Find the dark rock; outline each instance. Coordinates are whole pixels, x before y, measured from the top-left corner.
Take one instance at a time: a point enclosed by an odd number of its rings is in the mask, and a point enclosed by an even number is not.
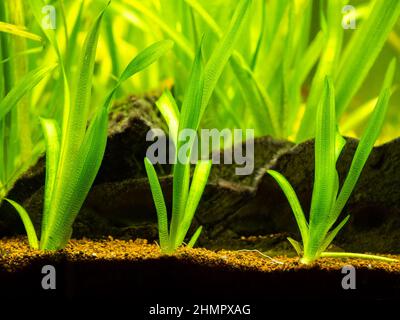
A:
[[[146,155],[146,151],[153,142],[146,141],[146,136],[149,131],[154,128],[163,128],[163,123],[160,119],[153,102],[146,99],[131,97],[128,100],[114,106],[110,115],[108,140],[103,162],[96,179],[95,184],[116,181],[121,181],[126,179],[146,177],[143,162]],[[163,168],[167,170],[170,168]]]
[[[238,168],[243,167],[243,165],[233,164],[213,164],[209,181],[216,181],[219,179],[224,179],[224,180],[238,183],[249,186],[254,186],[257,176],[260,175],[260,170],[275,157],[291,148],[294,144],[288,141],[275,139],[269,136],[254,138],[254,158],[249,152],[249,161],[254,162],[254,171],[249,175],[237,175],[235,171]],[[220,151],[220,159],[223,159],[224,153],[225,151]],[[245,143],[243,143],[243,155],[246,152]],[[233,148],[229,148],[227,152],[233,154]]]

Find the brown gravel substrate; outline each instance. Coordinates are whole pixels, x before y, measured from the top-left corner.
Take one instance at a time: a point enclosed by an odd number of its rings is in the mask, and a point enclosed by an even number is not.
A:
[[[161,256],[160,251],[156,244],[150,244],[145,240],[127,241],[110,239],[101,241],[81,240],[72,240],[64,250],[51,253],[46,253],[30,250],[24,238],[0,239],[0,281],[3,293],[9,296],[22,295],[51,295],[71,297],[88,296],[138,296],[144,299],[193,299],[201,297],[213,300],[218,299],[231,299],[270,300],[288,298],[293,299],[324,298],[357,299],[361,298],[382,299],[396,299],[400,297],[400,263],[389,263],[371,260],[323,258],[310,267],[298,263],[298,259],[281,256],[270,258],[255,252],[233,251],[222,250],[215,252],[204,249],[192,249],[182,248],[172,256]],[[57,289],[53,292],[44,291],[40,286],[42,277],[41,268],[47,264],[55,265],[57,272]],[[345,265],[352,265],[356,268],[357,290],[343,290],[341,283],[343,276],[340,269]],[[175,291],[177,295],[172,295],[170,290]]]

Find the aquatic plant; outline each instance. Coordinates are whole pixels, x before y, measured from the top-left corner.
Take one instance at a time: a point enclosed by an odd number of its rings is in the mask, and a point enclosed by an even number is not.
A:
[[[7,93],[5,97],[0,100],[0,138],[0,157],[1,161],[0,170],[0,203],[6,195],[21,172],[23,172],[26,167],[22,164],[16,165],[16,160],[21,158],[21,151],[18,143],[14,140],[13,144],[9,139],[10,127],[24,126],[24,123],[20,123],[16,117],[12,117],[7,120],[7,115],[9,115],[18,104],[24,96],[55,68],[56,64],[45,67],[40,67],[31,71],[27,74]],[[19,142],[24,138],[19,135],[17,137]],[[37,153],[37,151],[32,153]]]
[[[7,1],[0,2],[0,204],[18,178],[37,158],[43,150],[43,146],[37,142],[35,135],[38,131],[38,126],[32,118],[32,109],[36,106],[31,98],[32,90],[55,69],[55,64],[50,62],[45,66],[40,66],[30,69],[28,55],[37,49],[28,47],[32,43],[36,44],[42,41],[41,36],[28,31],[23,27],[25,23],[25,17],[21,8],[23,4],[21,0]]]
[[[172,47],[172,42],[168,40],[158,42],[152,45],[137,55],[128,65],[119,77],[114,87],[106,97],[103,105],[96,109],[92,117],[89,107],[91,102],[92,78],[101,23],[104,14],[105,8],[99,15],[87,35],[83,47],[76,80],[76,90],[74,94],[70,94],[70,85],[61,54],[59,58],[64,85],[64,106],[61,126],[55,119],[41,118],[42,125],[46,143],[46,172],[45,193],[40,242],[39,242],[34,228],[25,210],[14,201],[8,200],[15,208],[23,221],[28,237],[30,245],[35,249],[54,250],[63,248],[71,236],[73,223],[86,197],[99,169],[104,153],[106,145],[108,124],[108,111],[112,103],[116,91],[123,82],[155,61]]]
[[[354,98],[366,102],[371,99],[364,92],[358,92],[362,85],[374,92],[374,79],[368,79],[368,75],[389,35],[397,36],[393,28],[400,14],[400,3],[396,0],[376,0],[352,3],[341,0],[324,1],[272,0],[268,1],[254,1],[250,7],[251,18],[240,36],[241,47],[236,48],[227,68],[213,95],[213,101],[218,107],[204,116],[205,126],[219,128],[254,128],[257,135],[271,135],[277,138],[287,138],[298,143],[314,136],[314,116],[323,87],[325,74],[330,76],[336,88],[337,116],[342,124],[347,124],[345,134],[358,135],[364,119],[369,115],[370,109],[365,108],[361,118],[359,114],[359,104],[351,103]],[[218,42],[231,18],[231,13],[237,2],[233,0],[216,1],[210,0],[161,1],[118,0],[112,4],[112,9],[123,16],[127,26],[134,26],[133,32],[142,36],[144,41],[157,37],[157,32],[172,38],[177,43],[174,48],[175,60],[168,66],[163,67],[175,78],[174,87],[175,97],[179,100],[183,95],[189,68],[195,54],[194,49],[202,33],[208,32],[207,43],[211,46]],[[346,4],[352,4],[355,11],[348,14],[356,20],[355,29],[344,29],[342,22],[344,18],[343,10]],[[397,134],[397,121],[390,121],[390,125]],[[374,70],[375,78],[380,76],[379,70]],[[398,115],[393,111],[393,118],[398,120]]]
[[[164,117],[169,127],[175,147],[175,162],[173,168],[173,197],[171,225],[168,229],[168,222],[167,211],[161,187],[155,170],[151,161],[146,157],[144,161],[155,205],[157,211],[160,246],[163,253],[172,253],[183,243],[204,190],[212,164],[211,160],[198,159],[190,182],[190,165],[192,153],[194,147],[193,142],[185,143],[185,148],[180,134],[184,129],[198,130],[203,115],[219,78],[232,53],[240,31],[248,14],[250,1],[241,1],[238,5],[230,25],[220,42],[213,51],[204,69],[202,63],[202,41],[193,63],[190,78],[182,105],[181,110],[178,109],[176,101],[167,90],[156,104]],[[201,233],[202,227],[198,227],[187,246],[193,246]],[[186,155],[186,162],[182,163],[178,156],[183,149]]]
[[[182,163],[177,160],[173,170],[173,201],[172,216],[170,228],[168,226],[168,220],[167,211],[163,194],[156,172],[150,160],[146,157],[144,161],[157,213],[160,246],[163,253],[172,253],[183,243],[191,225],[196,210],[206,185],[212,164],[212,160],[199,160],[196,164],[194,172],[190,183],[190,161],[193,148],[193,143],[187,149],[187,162]],[[200,56],[197,56],[193,69],[192,75],[187,95],[182,106],[181,112],[177,109],[175,100],[167,90],[160,99],[159,103],[165,111],[168,107],[168,114],[172,115],[169,122],[170,127],[177,126],[170,132],[175,132],[176,136],[172,138],[176,146],[176,154],[179,154],[183,143],[178,138],[178,133],[185,129],[192,129],[196,130],[200,121],[200,114],[203,86],[203,75],[201,67]],[[193,247],[201,233],[202,227],[200,226],[193,235],[188,243],[188,247]]]
[[[355,257],[388,260],[393,260],[386,258],[364,254],[328,252],[326,250],[338,233],[348,220],[348,215],[338,224],[336,223],[358,180],[375,142],[382,128],[387,111],[390,94],[390,86],[393,78],[395,67],[395,61],[392,61],[388,69],[382,91],[366,129],[360,140],[351,164],[349,171],[339,193],[339,178],[336,169],[336,164],[346,142],[338,131],[336,123],[336,114],[334,90],[332,80],[326,78],[322,98],[318,106],[316,118],[315,149],[315,172],[311,206],[308,223],[299,201],[293,188],[283,175],[273,170],[267,171],[278,183],[288,199],[301,234],[302,244],[289,237],[290,242],[301,257],[301,262],[306,264],[311,263],[320,257]]]

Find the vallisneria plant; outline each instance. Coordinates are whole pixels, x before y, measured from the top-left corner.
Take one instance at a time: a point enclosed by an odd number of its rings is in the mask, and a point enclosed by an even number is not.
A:
[[[157,212],[158,219],[159,239],[162,252],[168,254],[172,253],[183,243],[191,225],[194,215],[206,185],[212,164],[212,160],[199,160],[196,165],[191,182],[190,181],[190,156],[193,150],[193,144],[187,149],[187,162],[181,164],[177,159],[173,172],[173,202],[171,226],[169,230],[168,223],[167,211],[163,194],[156,172],[150,160],[146,157],[144,162]],[[176,137],[171,137],[176,145],[176,156],[181,150],[182,141],[179,141],[178,136],[180,129],[191,128],[197,130],[200,120],[200,114],[203,86],[203,74],[201,68],[200,56],[198,57],[193,68],[193,72],[189,89],[184,101],[181,112],[177,109],[175,100],[169,92],[164,92],[158,103],[162,105],[163,110],[169,109],[171,117],[166,118],[170,127],[170,131],[176,133]],[[193,247],[201,233],[202,227],[200,226],[193,235],[188,243],[188,247]]]
[[[99,169],[104,153],[106,145],[108,124],[108,112],[113,100],[116,91],[123,81],[150,65],[171,48],[173,43],[167,40],[155,43],[137,55],[128,65],[119,77],[117,82],[111,92],[107,95],[104,103],[100,108],[96,108],[92,119],[89,110],[91,100],[92,80],[97,46],[104,9],[98,17],[88,33],[83,48],[76,80],[76,89],[72,98],[69,90],[70,86],[61,56],[59,55],[61,70],[64,80],[64,106],[61,127],[55,119],[42,118],[41,122],[46,142],[46,174],[44,208],[42,217],[41,236],[39,241],[32,223],[26,211],[18,204],[11,200],[8,200],[18,212],[24,224],[31,247],[35,249],[50,250],[56,250],[64,247],[72,234],[72,225],[86,197]]]
[[[196,56],[188,89],[180,113],[177,107],[176,103],[169,91],[164,92],[157,104],[167,122],[173,137],[170,137],[176,146],[175,161],[173,172],[173,202],[171,226],[168,231],[168,222],[167,211],[161,187],[155,170],[150,160],[146,156],[145,161],[145,166],[157,212],[159,233],[160,246],[163,253],[169,254],[174,252],[184,241],[207,182],[212,163],[212,160],[199,160],[196,165],[191,182],[190,181],[190,161],[193,150],[193,142],[186,150],[187,159],[185,163],[180,162],[178,155],[182,152],[183,141],[179,138],[179,133],[186,129],[192,129],[197,131],[203,111],[202,106],[204,83],[204,78],[203,69],[201,61],[201,50],[199,50],[199,54]],[[199,227],[190,240],[187,246],[192,247],[201,233],[202,227]]]
[[[0,204],[21,174],[26,171],[29,167],[39,156],[43,152],[44,144],[37,141],[35,133],[40,133],[40,127],[32,114],[33,109],[37,110],[38,105],[31,100],[31,93],[39,83],[55,69],[55,63],[48,63],[44,66],[39,66],[28,59],[29,55],[36,50],[32,46],[42,42],[41,36],[28,31],[24,26],[27,20],[22,9],[24,2],[20,0],[5,0],[0,2]]]
[[[173,193],[171,225],[168,229],[168,222],[167,211],[161,187],[152,163],[147,157],[144,161],[157,213],[160,245],[162,252],[168,254],[172,253],[183,244],[207,182],[212,163],[212,160],[198,160],[192,178],[190,174],[190,162],[194,146],[193,142],[189,145],[183,142],[179,135],[184,129],[198,130],[203,115],[219,78],[232,53],[240,31],[248,14],[250,1],[241,1],[238,5],[230,25],[220,42],[215,48],[203,71],[202,56],[202,41],[193,63],[190,78],[182,105],[181,110],[178,109],[176,101],[167,90],[156,103],[167,123],[175,146],[175,163],[173,169]],[[203,227],[199,227],[195,232],[188,243],[189,248],[194,245],[201,233]],[[181,163],[178,155],[183,152],[186,154],[186,162]]]
[[[330,252],[325,251],[348,220],[349,216],[345,217],[340,223],[336,223],[342,211],[354,188],[383,125],[388,106],[390,95],[390,85],[394,76],[395,65],[393,61],[388,69],[384,85],[375,108],[364,133],[359,143],[350,168],[343,185],[339,193],[339,178],[336,169],[336,163],[347,141],[337,131],[334,91],[332,82],[326,78],[322,98],[317,109],[315,147],[315,173],[311,207],[308,223],[298,199],[293,188],[283,175],[273,170],[267,171],[278,183],[287,197],[292,209],[301,234],[302,244],[290,238],[288,239],[301,257],[301,262],[307,264],[311,263],[320,257],[353,257],[391,261],[397,260],[366,254]]]
[[[395,38],[393,29],[400,14],[400,2],[396,0],[347,1],[343,0],[315,1],[293,0],[261,0],[252,2],[249,10],[251,17],[240,35],[241,46],[237,47],[213,95],[213,102],[217,107],[204,115],[204,126],[216,128],[254,128],[257,136],[266,135],[301,142],[313,137],[315,130],[314,115],[323,90],[325,74],[331,77],[336,89],[337,118],[346,134],[359,135],[364,120],[370,113],[371,108],[359,115],[360,100],[364,105],[370,98],[365,92],[373,92],[375,78],[380,76],[380,69],[374,68],[374,78],[367,76],[374,65],[392,54],[390,49],[386,55],[380,53],[388,38]],[[203,33],[211,34],[206,41],[210,47],[219,42],[230,20],[233,9],[237,4],[244,6],[247,1],[227,0],[222,1],[206,0],[158,1],[118,0],[112,3],[112,10],[123,16],[122,22],[133,32],[128,35],[140,34],[142,41],[151,41],[161,33],[174,40],[176,44],[174,48],[175,59],[165,69],[175,78],[174,89],[175,97],[181,101],[197,42]],[[345,28],[346,15],[343,11],[347,5],[353,5],[356,28]],[[388,121],[389,126],[398,133],[397,121]],[[393,119],[399,116],[393,111]],[[358,90],[362,87],[372,90]]]
[[[1,161],[0,170],[0,203],[11,188],[21,172],[23,172],[26,166],[21,158],[21,152],[17,143],[10,143],[8,134],[10,126],[16,127],[24,124],[20,124],[14,116],[6,122],[7,115],[16,107],[23,97],[56,67],[56,63],[45,67],[40,67],[31,71],[27,74],[8,92],[4,98],[0,100],[0,157]],[[20,165],[15,165],[17,161]],[[31,162],[27,162],[28,166]]]

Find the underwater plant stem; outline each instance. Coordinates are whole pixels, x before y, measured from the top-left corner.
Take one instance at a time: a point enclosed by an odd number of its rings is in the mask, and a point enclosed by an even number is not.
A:
[[[374,260],[389,262],[400,262],[400,260],[392,258],[389,258],[381,256],[368,254],[364,254],[347,252],[322,252],[321,257],[343,258],[356,258]]]
[[[400,262],[400,260],[392,258],[389,258],[381,256],[369,254],[365,254],[348,252],[322,252],[319,256],[313,255],[305,255],[299,260],[303,264],[312,264],[312,263],[320,258],[328,257],[331,258],[354,258],[372,260],[382,261],[389,262]]]
[[[310,255],[310,257],[306,255],[303,255],[300,260],[300,263],[307,265],[311,264],[319,258],[316,257],[311,257]]]
[[[264,253],[256,249],[239,249],[241,250],[237,250],[237,252],[245,252],[256,253],[262,256],[263,257],[268,259],[277,264],[279,264],[283,265],[285,263],[270,257],[272,256],[267,255]]]

